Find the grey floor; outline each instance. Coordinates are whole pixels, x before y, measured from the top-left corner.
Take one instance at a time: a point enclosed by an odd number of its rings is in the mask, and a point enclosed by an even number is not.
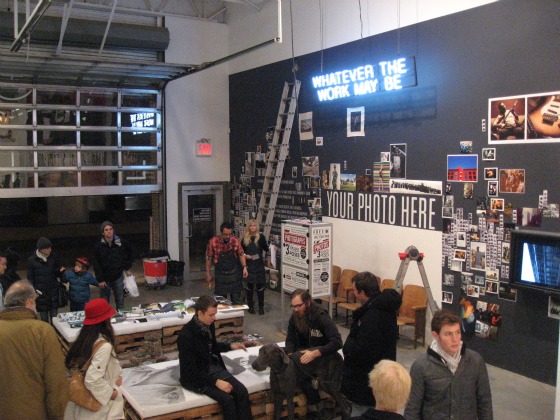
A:
[[[498,420],[537,419],[554,419],[555,387],[541,383],[505,370],[488,365],[492,391],[494,411],[494,418]],[[285,336],[282,332],[282,315],[280,294],[272,291],[265,291],[265,315],[245,313],[244,328],[244,334],[260,334],[265,342],[273,342],[284,341]],[[139,298],[127,298],[126,306],[134,306],[140,303],[159,302],[167,302],[174,299],[183,299],[208,293],[205,282],[194,281],[186,282],[181,286],[177,287],[169,286],[159,290],[150,289],[145,287],[141,269],[135,269],[137,280],[139,284],[140,294]],[[398,341],[397,361],[409,368],[418,355],[424,352],[425,348],[420,347],[415,350],[412,341],[406,338],[407,330],[402,330],[404,336]],[[349,331],[344,325],[345,317],[342,312],[335,320],[344,340],[347,336]],[[290,314],[288,298],[285,296],[284,329]]]

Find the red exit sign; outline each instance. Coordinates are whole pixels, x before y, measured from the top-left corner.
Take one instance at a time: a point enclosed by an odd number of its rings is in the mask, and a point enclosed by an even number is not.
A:
[[[197,141],[196,148],[196,155],[199,156],[212,156],[212,145],[210,142],[206,141],[207,142],[201,141]]]

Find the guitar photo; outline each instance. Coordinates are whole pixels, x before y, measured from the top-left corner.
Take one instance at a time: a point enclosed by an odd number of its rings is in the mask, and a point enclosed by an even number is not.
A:
[[[556,95],[533,97],[528,98],[528,111],[529,115],[528,126],[528,138],[560,138],[560,94]]]

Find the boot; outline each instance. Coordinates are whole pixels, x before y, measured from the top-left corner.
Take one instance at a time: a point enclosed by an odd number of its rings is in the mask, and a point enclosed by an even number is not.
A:
[[[264,315],[264,284],[261,289],[257,288],[257,293],[259,308],[259,315]]]
[[[246,294],[247,304],[249,307],[248,312],[251,314],[255,314],[254,304],[253,297],[253,290],[252,288],[250,289],[246,289]]]

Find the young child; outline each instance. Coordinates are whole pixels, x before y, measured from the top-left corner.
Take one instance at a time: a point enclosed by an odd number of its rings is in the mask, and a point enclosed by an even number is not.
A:
[[[70,311],[82,311],[87,303],[90,299],[90,284],[99,287],[103,287],[105,283],[99,283],[93,275],[87,271],[90,267],[90,263],[88,259],[84,257],[78,257],[75,262],[75,266],[73,270],[68,269],[63,273],[62,282],[70,284],[69,291]]]

